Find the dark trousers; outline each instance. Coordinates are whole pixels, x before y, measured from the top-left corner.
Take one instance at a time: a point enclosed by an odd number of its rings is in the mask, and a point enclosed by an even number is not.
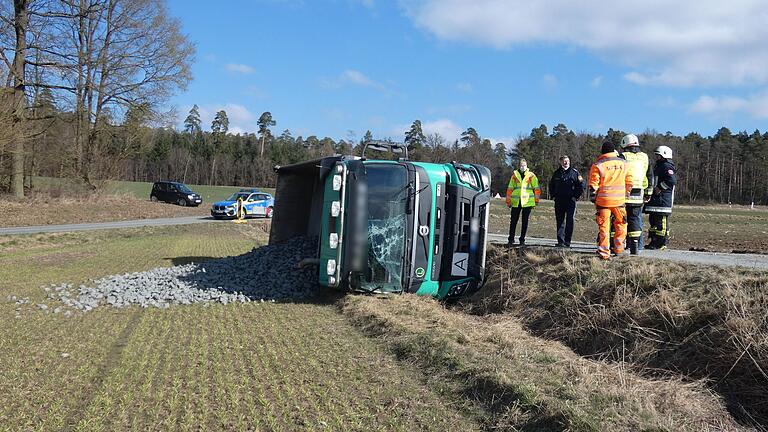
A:
[[[529,217],[533,207],[522,207],[518,206],[511,209],[511,215],[509,231],[508,242],[510,243],[514,243],[514,236],[516,229],[517,224],[522,212],[522,222],[520,238],[520,243],[524,242],[528,226]]]
[[[642,214],[643,206],[641,205],[635,205],[627,204],[626,206],[628,227],[627,231],[627,242],[630,250],[637,249],[635,250],[640,251],[644,248],[643,237],[643,212]]]
[[[555,199],[555,210],[557,234],[557,243],[560,245],[570,246],[571,241],[574,228],[574,218],[576,210],[576,203],[573,199],[561,200]]]
[[[651,242],[650,244],[655,247],[666,246],[669,238],[669,227],[668,220],[669,214],[651,213],[649,215],[649,235]]]

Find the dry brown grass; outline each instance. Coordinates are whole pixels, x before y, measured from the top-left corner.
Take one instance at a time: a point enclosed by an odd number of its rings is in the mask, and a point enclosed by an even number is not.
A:
[[[684,384],[678,380],[657,380],[637,377],[623,366],[584,359],[559,343],[531,336],[516,319],[503,315],[478,317],[446,309],[433,300],[406,295],[381,298],[350,296],[343,301],[342,310],[353,322],[381,340],[403,361],[412,362],[423,369],[433,384],[447,387],[446,393],[473,404],[475,411],[484,412],[486,430],[584,431],[730,431],[739,429],[720,402],[699,383]]]
[[[102,192],[70,194],[66,196],[58,196],[54,193],[33,193],[23,200],[5,196],[0,199],[0,227],[97,222],[139,219],[202,215],[207,215],[211,206],[205,205],[198,207],[182,207],[171,204],[151,202],[147,199],[140,199],[128,194],[118,195]]]
[[[460,306],[477,315],[511,314],[520,319],[536,334],[564,342],[581,355],[627,363],[647,376],[680,377],[704,381],[725,398],[730,412],[742,421],[767,427],[768,422],[768,273],[684,265],[643,259],[627,258],[605,262],[581,255],[539,250],[532,250],[520,253],[496,248],[490,251],[489,267],[492,277],[486,287]]]

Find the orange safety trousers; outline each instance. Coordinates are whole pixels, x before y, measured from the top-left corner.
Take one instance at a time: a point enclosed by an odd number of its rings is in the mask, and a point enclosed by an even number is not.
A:
[[[598,207],[596,210],[596,222],[599,228],[597,240],[597,254],[603,259],[609,259],[612,248],[617,255],[624,251],[624,244],[627,233],[626,210],[623,206],[621,207]],[[613,214],[613,228],[614,230],[613,249],[610,244],[611,219]]]

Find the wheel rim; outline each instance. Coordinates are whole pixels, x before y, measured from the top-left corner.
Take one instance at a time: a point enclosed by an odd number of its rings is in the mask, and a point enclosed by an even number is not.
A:
[[[187,205],[186,204],[186,203],[183,199],[179,199],[178,204],[178,205],[183,206]]]

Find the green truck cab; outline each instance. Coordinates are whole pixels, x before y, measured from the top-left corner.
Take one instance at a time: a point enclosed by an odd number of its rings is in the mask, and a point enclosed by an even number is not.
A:
[[[351,156],[334,156],[275,168],[278,175],[274,216],[270,236],[270,244],[278,243],[298,235],[318,237],[318,251],[311,263],[318,265],[318,283],[323,286],[359,292],[382,293],[414,293],[444,299],[456,298],[476,291],[484,281],[488,221],[490,209],[490,171],[484,166],[454,162],[442,164],[409,161],[403,146],[378,144],[376,149],[402,150],[407,157],[396,161],[369,159]]]

